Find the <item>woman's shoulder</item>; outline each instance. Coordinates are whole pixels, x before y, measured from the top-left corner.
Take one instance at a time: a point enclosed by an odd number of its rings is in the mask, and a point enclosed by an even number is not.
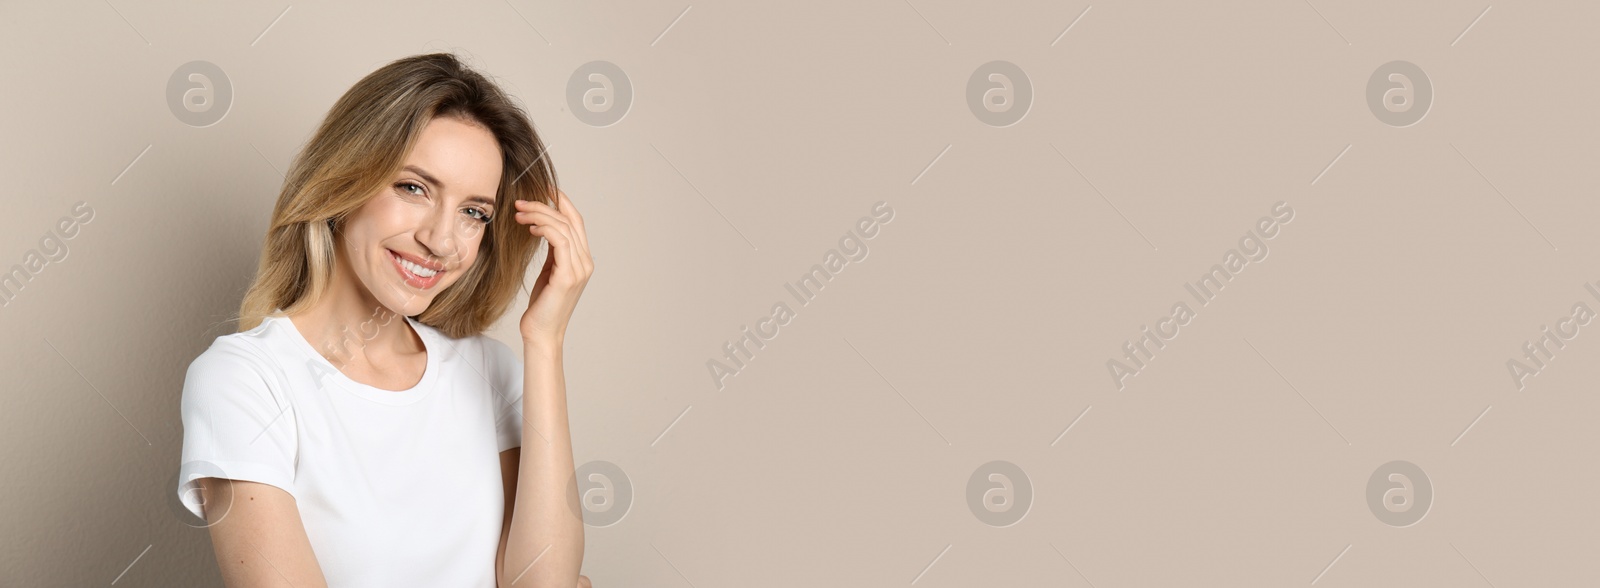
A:
[[[505,358],[513,356],[513,351],[509,345],[500,340],[485,333],[482,333],[471,336],[483,350],[485,354],[499,358]]]
[[[286,348],[281,327],[273,317],[269,317],[253,328],[216,337],[209,346],[190,362],[188,370],[192,378],[197,371],[216,370],[249,370],[265,375],[278,370],[278,364]]]
[[[451,338],[439,329],[420,321],[413,320],[411,324],[416,328],[426,331],[434,340],[444,342],[456,351],[458,355],[471,360],[475,363],[484,362],[492,362],[498,359],[514,356],[514,353],[506,343],[490,335],[487,331],[458,338]]]
[[[439,330],[433,330],[436,340],[447,342],[454,355],[469,366],[476,374],[493,382],[497,387],[507,385],[507,381],[513,379],[518,368],[518,355],[508,344],[486,332],[482,332],[455,339],[447,338]]]
[[[264,409],[284,406],[288,401],[285,395],[286,369],[291,367],[293,347],[283,340],[280,326],[270,319],[252,329],[215,337],[211,344],[190,362],[186,370],[182,395],[185,406],[196,406],[221,400],[231,403],[256,403]]]
[[[487,334],[480,334],[473,336],[478,340],[486,360],[497,369],[508,369],[514,366],[518,358],[516,352],[506,343]]]

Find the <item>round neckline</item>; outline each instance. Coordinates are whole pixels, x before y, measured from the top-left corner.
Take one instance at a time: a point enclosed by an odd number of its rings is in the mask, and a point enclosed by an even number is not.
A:
[[[289,333],[300,349],[308,355],[310,360],[318,370],[330,372],[325,378],[315,378],[322,384],[332,381],[337,383],[339,388],[366,400],[382,404],[397,406],[412,404],[424,398],[435,388],[433,384],[439,371],[439,350],[432,339],[432,335],[426,327],[410,317],[404,317],[423,344],[426,357],[424,373],[416,384],[404,390],[387,390],[354,380],[335,366],[315,348],[286,315],[269,316],[268,320],[277,320]]]

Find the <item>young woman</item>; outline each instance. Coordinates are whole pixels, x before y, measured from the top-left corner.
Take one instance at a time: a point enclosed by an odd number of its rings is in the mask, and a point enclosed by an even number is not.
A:
[[[366,76],[340,98],[294,162],[274,208],[256,279],[242,300],[238,332],[220,337],[188,367],[181,403],[184,432],[178,495],[206,525],[227,587],[589,587],[581,568],[584,540],[567,418],[562,347],[570,316],[593,270],[583,218],[560,189],[541,140],[521,109],[491,82],[445,53],[399,59]],[[481,333],[509,307],[534,254],[539,238],[550,247],[521,318],[522,354]]]

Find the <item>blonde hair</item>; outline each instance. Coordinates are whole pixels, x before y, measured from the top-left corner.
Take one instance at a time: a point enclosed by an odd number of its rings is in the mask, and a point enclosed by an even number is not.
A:
[[[274,208],[255,278],[240,306],[238,331],[250,330],[277,311],[288,316],[311,306],[324,294],[333,275],[335,226],[386,186],[400,170],[426,124],[437,116],[451,116],[486,127],[495,137],[504,163],[494,213],[480,244],[477,260],[458,281],[442,291],[416,319],[454,338],[481,333],[503,314],[521,284],[538,242],[515,218],[513,200],[534,200],[553,205],[557,179],[545,147],[523,110],[499,87],[446,52],[401,58],[363,77],[335,103],[312,138],[292,163]]]

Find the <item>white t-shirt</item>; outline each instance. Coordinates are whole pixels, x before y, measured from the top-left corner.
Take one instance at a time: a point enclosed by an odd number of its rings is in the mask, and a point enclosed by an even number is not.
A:
[[[201,518],[197,478],[214,477],[260,482],[282,488],[293,496],[329,588],[416,586],[495,588],[494,567],[502,524],[504,494],[498,453],[521,445],[523,362],[507,345],[484,335],[452,340],[428,325],[406,318],[425,344],[428,365],[418,385],[403,391],[384,390],[353,381],[322,356],[285,316],[271,316],[249,331],[221,336],[188,367],[181,400],[183,439],[178,495],[191,512]],[[359,346],[366,335],[349,330],[345,342]],[[403,324],[393,318],[387,325],[368,328],[394,328]]]

